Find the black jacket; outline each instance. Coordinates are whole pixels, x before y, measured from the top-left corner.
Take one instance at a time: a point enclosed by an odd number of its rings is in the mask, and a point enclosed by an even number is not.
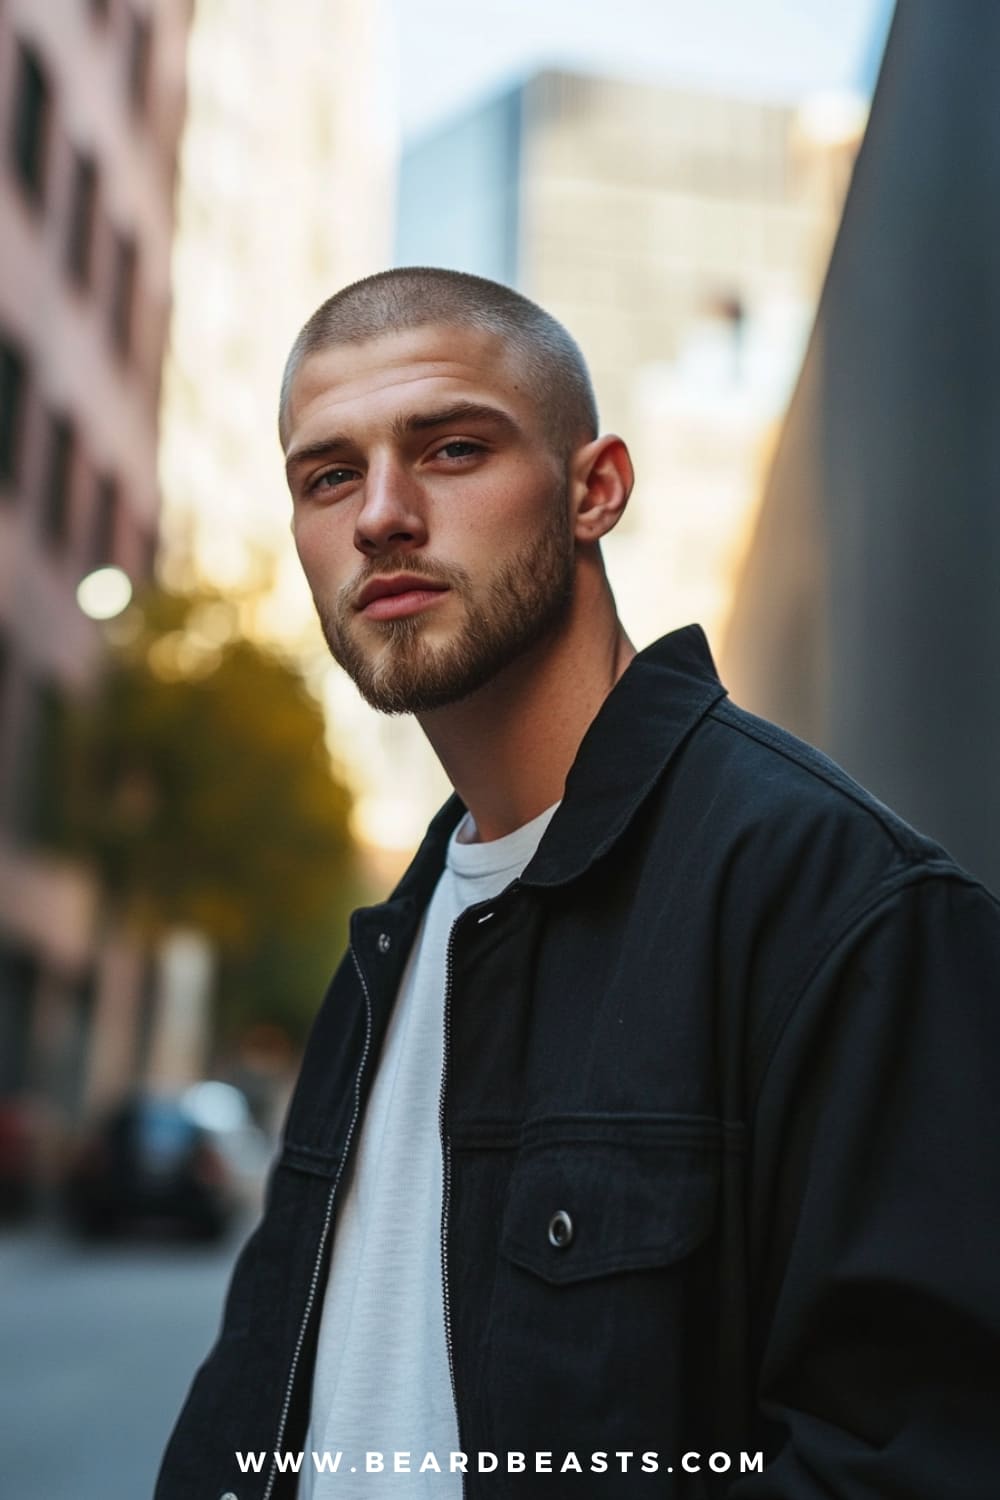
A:
[[[525,873],[494,901],[463,914],[452,935],[443,1090],[445,1308],[463,1451],[499,1455],[497,1471],[467,1476],[467,1497],[717,1495],[752,1500],[994,1500],[1000,1490],[1000,921],[997,902],[954,862],[812,749],[728,703],[699,628],[686,627],[638,655],[615,687],[583,740],[560,805]],[[272,1500],[295,1492],[269,1459],[260,1475],[240,1473],[234,1452],[302,1447],[317,1329],[342,1177],[355,1142],[403,964],[462,805],[453,797],[433,821],[411,867],[387,903],[354,913],[350,949],[332,982],[307,1048],[262,1222],[237,1263],[218,1342],[197,1376],[164,1458],[156,1500]],[[584,1472],[532,1474],[535,1453],[575,1454]],[[740,1474],[741,1453],[766,1455],[764,1471]],[[506,1453],[527,1453],[529,1474],[508,1474]],[[656,1454],[656,1473],[640,1470],[641,1453]]]

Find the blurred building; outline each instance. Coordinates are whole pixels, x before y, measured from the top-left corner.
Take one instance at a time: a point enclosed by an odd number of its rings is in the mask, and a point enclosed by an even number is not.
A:
[[[835,151],[801,108],[655,85],[545,71],[412,146],[402,161],[396,260],[459,267],[515,285],[553,312],[576,336],[592,369],[604,429],[622,432],[636,459],[637,485],[628,513],[604,547],[623,618],[638,645],[695,617],[716,637],[728,612],[733,574],[757,505],[760,474],[801,358],[864,120],[864,108],[853,100],[854,130],[840,134]]]
[[[906,0],[898,9],[810,346],[771,473],[737,596],[724,654],[725,677],[737,698],[827,749],[855,775],[941,841],[995,888],[1000,888],[1000,702],[996,690],[1000,652],[1000,280],[996,254],[1000,225],[1000,118],[996,106],[996,61],[1000,54],[1000,9],[988,6],[961,13],[926,0]]]
[[[396,263],[453,266],[514,285],[552,311],[577,338],[592,370],[604,429],[622,433],[636,459],[637,487],[624,519],[603,545],[623,620],[637,645],[643,646],[665,630],[698,618],[717,640],[731,603],[732,582],[755,515],[762,475],[798,369],[864,123],[865,109],[856,99],[813,101],[810,109],[657,85],[544,71],[411,144],[401,161],[396,238]]]
[[[398,263],[455,266],[515,285],[565,321],[588,355],[606,426],[624,428],[634,414],[635,375],[647,365],[676,358],[694,322],[715,311],[730,312],[737,323],[774,299],[813,302],[840,205],[818,201],[801,166],[796,108],[650,84],[545,71],[413,145],[404,155],[401,172],[396,254]]]
[[[277,431],[277,404],[284,361],[298,329],[319,303],[346,283],[385,263],[388,254],[393,164],[392,113],[382,66],[378,0],[295,0],[295,4],[244,4],[242,0],[197,0],[190,38],[187,117],[180,163],[173,269],[174,303],[162,408],[161,465],[165,561],[169,573],[259,594],[251,629],[294,646],[312,621],[312,606],[289,541],[289,504]]]
[[[368,754],[367,719],[354,726],[354,689],[331,663],[289,534],[290,506],[277,434],[277,404],[284,361],[301,324],[333,291],[389,263],[396,146],[383,23],[379,0],[296,0],[295,5],[245,5],[242,0],[198,0],[190,37],[187,119],[179,173],[173,316],[162,403],[161,473],[165,575],[171,583],[198,581],[232,591],[242,599],[242,628],[293,651],[328,704],[334,753],[360,787]]]
[[[187,0],[8,0],[0,8],[0,594],[0,1099],[30,1091],[65,1116],[109,1093],[131,1070],[141,1046],[145,969],[140,951],[103,930],[100,894],[85,871],[42,851],[44,771],[53,723],[66,699],[87,690],[102,660],[101,631],[76,605],[77,584],[98,565],[116,563],[138,582],[153,569],[159,506],[156,464],[160,374],[169,314],[169,268],[177,146],[183,115]]]

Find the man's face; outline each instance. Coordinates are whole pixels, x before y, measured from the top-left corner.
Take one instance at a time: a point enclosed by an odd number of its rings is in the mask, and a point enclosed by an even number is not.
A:
[[[456,702],[486,684],[506,665],[557,632],[568,613],[574,578],[574,550],[566,464],[551,451],[524,376],[500,337],[468,328],[432,325],[315,353],[302,363],[292,385],[286,417],[286,452],[296,545],[330,650],[372,705],[388,713],[421,712]]]

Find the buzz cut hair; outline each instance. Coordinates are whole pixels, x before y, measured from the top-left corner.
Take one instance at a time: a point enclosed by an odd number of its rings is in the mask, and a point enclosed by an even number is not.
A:
[[[598,437],[598,412],[590,375],[578,345],[559,321],[531,300],[503,284],[464,272],[436,267],[404,267],[382,271],[352,283],[328,298],[309,318],[295,340],[284,368],[279,407],[279,431],[283,445],[287,438],[288,407],[295,378],[305,359],[329,348],[371,340],[387,334],[432,325],[473,328],[496,334],[511,348],[521,365],[551,448],[560,460],[567,460],[577,446]]]

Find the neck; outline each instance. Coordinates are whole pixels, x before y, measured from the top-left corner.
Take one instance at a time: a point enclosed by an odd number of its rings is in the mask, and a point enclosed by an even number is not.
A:
[[[485,686],[461,702],[418,716],[422,727],[454,787],[474,819],[482,842],[502,837],[531,820],[562,797],[566,777],[584,734],[610,691],[636,652],[619,621],[606,580],[583,568],[566,623],[556,636],[537,644],[514,661]]]

